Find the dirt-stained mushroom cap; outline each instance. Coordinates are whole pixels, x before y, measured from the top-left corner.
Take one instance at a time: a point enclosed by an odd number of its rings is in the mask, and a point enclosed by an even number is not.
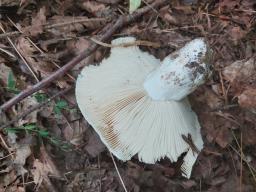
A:
[[[183,168],[187,177],[190,177],[191,171],[198,154],[193,152],[189,145],[182,137],[182,135],[190,135],[194,143],[199,150],[203,148],[203,143],[200,132],[200,126],[196,114],[192,111],[189,103],[186,98],[179,101],[169,100],[157,100],[151,97],[144,87],[144,83],[150,73],[155,70],[158,70],[161,65],[161,61],[149,54],[140,50],[136,45],[128,47],[115,47],[111,48],[110,56],[102,61],[99,65],[95,66],[91,65],[84,68],[78,78],[76,85],[76,96],[78,105],[83,115],[99,135],[102,141],[115,156],[124,161],[131,159],[134,155],[138,154],[139,160],[146,163],[154,163],[162,158],[167,157],[172,161],[176,161],[179,156],[184,152],[188,152],[184,159]],[[129,42],[134,42],[136,38],[130,37],[124,37],[112,41],[113,46]]]

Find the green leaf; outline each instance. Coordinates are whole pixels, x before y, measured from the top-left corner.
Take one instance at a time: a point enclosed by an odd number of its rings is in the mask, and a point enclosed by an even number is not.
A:
[[[47,100],[47,95],[44,93],[37,93],[35,94],[34,95],[35,99],[36,97],[37,102],[41,103]]]
[[[8,82],[7,87],[8,89],[13,90],[17,87],[15,87],[16,83],[14,77],[14,75],[12,71],[10,71],[8,75],[8,79],[7,82],[8,80],[7,84]]]
[[[141,0],[130,0],[129,3],[129,12],[130,14],[139,8],[141,4]]]
[[[61,110],[66,108],[68,105],[66,101],[64,100],[59,100],[56,104],[54,108],[54,112],[59,115],[61,114]]]
[[[5,131],[11,133],[17,133],[21,130],[20,129],[8,127],[9,128],[4,128]]]
[[[49,136],[49,132],[45,130],[39,130],[38,132],[41,137],[48,137]]]
[[[34,124],[27,124],[29,125],[25,125],[24,128],[26,130],[31,130],[32,131],[36,129],[38,127]]]
[[[16,83],[13,72],[11,70],[8,75],[7,84],[7,90],[16,94],[18,94],[20,92],[16,87]]]
[[[66,108],[68,104],[67,103],[65,100],[59,100],[56,104],[57,107],[61,109],[65,108],[65,106]]]

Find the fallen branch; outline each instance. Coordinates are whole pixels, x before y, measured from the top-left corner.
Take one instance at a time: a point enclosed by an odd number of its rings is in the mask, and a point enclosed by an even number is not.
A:
[[[41,81],[30,87],[24,90],[14,97],[5,103],[0,107],[0,113],[8,109],[22,100],[27,97],[40,90],[50,84],[50,83],[64,75],[67,71],[71,69],[76,65],[95,51],[99,46],[99,45],[94,43],[94,44],[80,54],[65,65],[53,73],[49,76],[45,78]],[[158,0],[153,3],[149,6],[142,8],[130,15],[124,16],[120,16],[120,18],[113,24],[109,24],[105,30],[103,29],[104,34],[99,37],[98,40],[99,41],[103,42],[107,40],[118,30],[129,23],[130,23],[141,17],[141,16],[154,8],[156,8],[168,2],[167,0]]]
[[[72,87],[68,87],[70,88],[67,88],[57,93],[51,97],[49,98],[45,101],[32,107],[21,114],[17,116],[13,119],[4,124],[5,125],[0,126],[0,130],[2,130],[2,129],[7,127],[21,119],[25,117],[34,111],[39,109],[44,106],[57,97],[62,95],[66,93],[70,90],[72,89]]]

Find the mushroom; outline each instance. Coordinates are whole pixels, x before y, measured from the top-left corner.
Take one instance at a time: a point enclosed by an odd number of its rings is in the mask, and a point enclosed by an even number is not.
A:
[[[194,152],[192,147],[187,140],[191,140],[194,145],[200,151],[203,147],[203,143],[200,131],[200,126],[197,116],[192,110],[186,96],[193,91],[206,80],[210,72],[208,63],[209,52],[206,44],[202,38],[194,39],[179,50],[166,57],[162,62],[158,59],[146,52],[141,51],[138,46],[121,46],[125,43],[131,44],[137,40],[133,37],[124,37],[113,40],[110,56],[102,61],[99,65],[92,65],[84,67],[76,82],[76,97],[78,105],[83,115],[90,125],[93,127],[109,150],[119,159],[125,161],[130,160],[133,156],[137,154],[140,161],[147,163],[154,163],[162,158],[167,157],[172,161],[176,161],[182,153],[187,152],[184,158],[184,162],[182,166],[183,175],[189,178],[192,170],[193,165],[199,153]]]

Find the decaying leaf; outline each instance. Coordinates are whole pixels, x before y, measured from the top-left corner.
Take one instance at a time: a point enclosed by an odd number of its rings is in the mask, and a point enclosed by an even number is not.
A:
[[[224,68],[222,72],[225,79],[231,82],[231,83],[244,80],[248,80],[252,75],[255,75],[256,67],[255,62],[255,58],[251,58],[248,60],[238,60]]]
[[[17,48],[21,54],[25,59],[27,62],[35,72],[38,78],[40,75],[43,79],[44,78],[50,75],[54,69],[55,69],[53,64],[42,59],[40,61],[40,59],[37,54],[38,50],[25,38],[23,37],[18,38],[18,39],[16,44]],[[58,79],[57,84],[60,88],[67,87],[67,85],[66,81],[60,80],[59,81]],[[26,68],[28,67],[22,68],[27,69],[23,71],[31,76],[31,72]]]
[[[84,1],[81,5],[82,8],[94,15],[98,16],[102,15],[100,14],[107,9],[105,5],[96,1],[91,0],[88,0]]]
[[[28,97],[26,98],[19,103],[17,109],[17,114],[21,114],[25,111],[38,104],[38,103],[35,98],[36,97]],[[38,110],[34,110],[34,111],[30,113],[25,117],[22,119],[21,119],[17,122],[17,126],[21,126],[28,123],[36,123],[37,121],[37,116]]]
[[[37,35],[42,33],[43,31],[43,26],[46,22],[46,14],[45,16],[46,8],[44,7],[42,7],[34,18],[32,16],[32,23],[31,27],[30,27],[28,32],[32,35],[30,36],[37,36]]]
[[[90,132],[89,136],[89,140],[87,145],[85,147],[86,151],[93,157],[95,157],[105,150],[105,146],[101,141],[98,135],[94,132]]]
[[[43,181],[44,179],[48,179],[48,174],[53,172],[53,171],[49,164],[41,162],[40,160],[36,159],[35,158],[33,165],[33,170],[32,168],[31,172],[33,176],[34,183],[39,187]]]
[[[249,88],[251,89],[246,89],[242,94],[238,96],[238,102],[240,106],[247,108],[256,108],[256,89],[254,88]]]
[[[19,175],[23,175],[28,172],[27,171],[23,166],[25,165],[26,161],[26,159],[30,156],[31,152],[30,146],[26,145],[20,145],[20,146],[16,148],[15,158],[14,161],[14,165],[18,176]]]

